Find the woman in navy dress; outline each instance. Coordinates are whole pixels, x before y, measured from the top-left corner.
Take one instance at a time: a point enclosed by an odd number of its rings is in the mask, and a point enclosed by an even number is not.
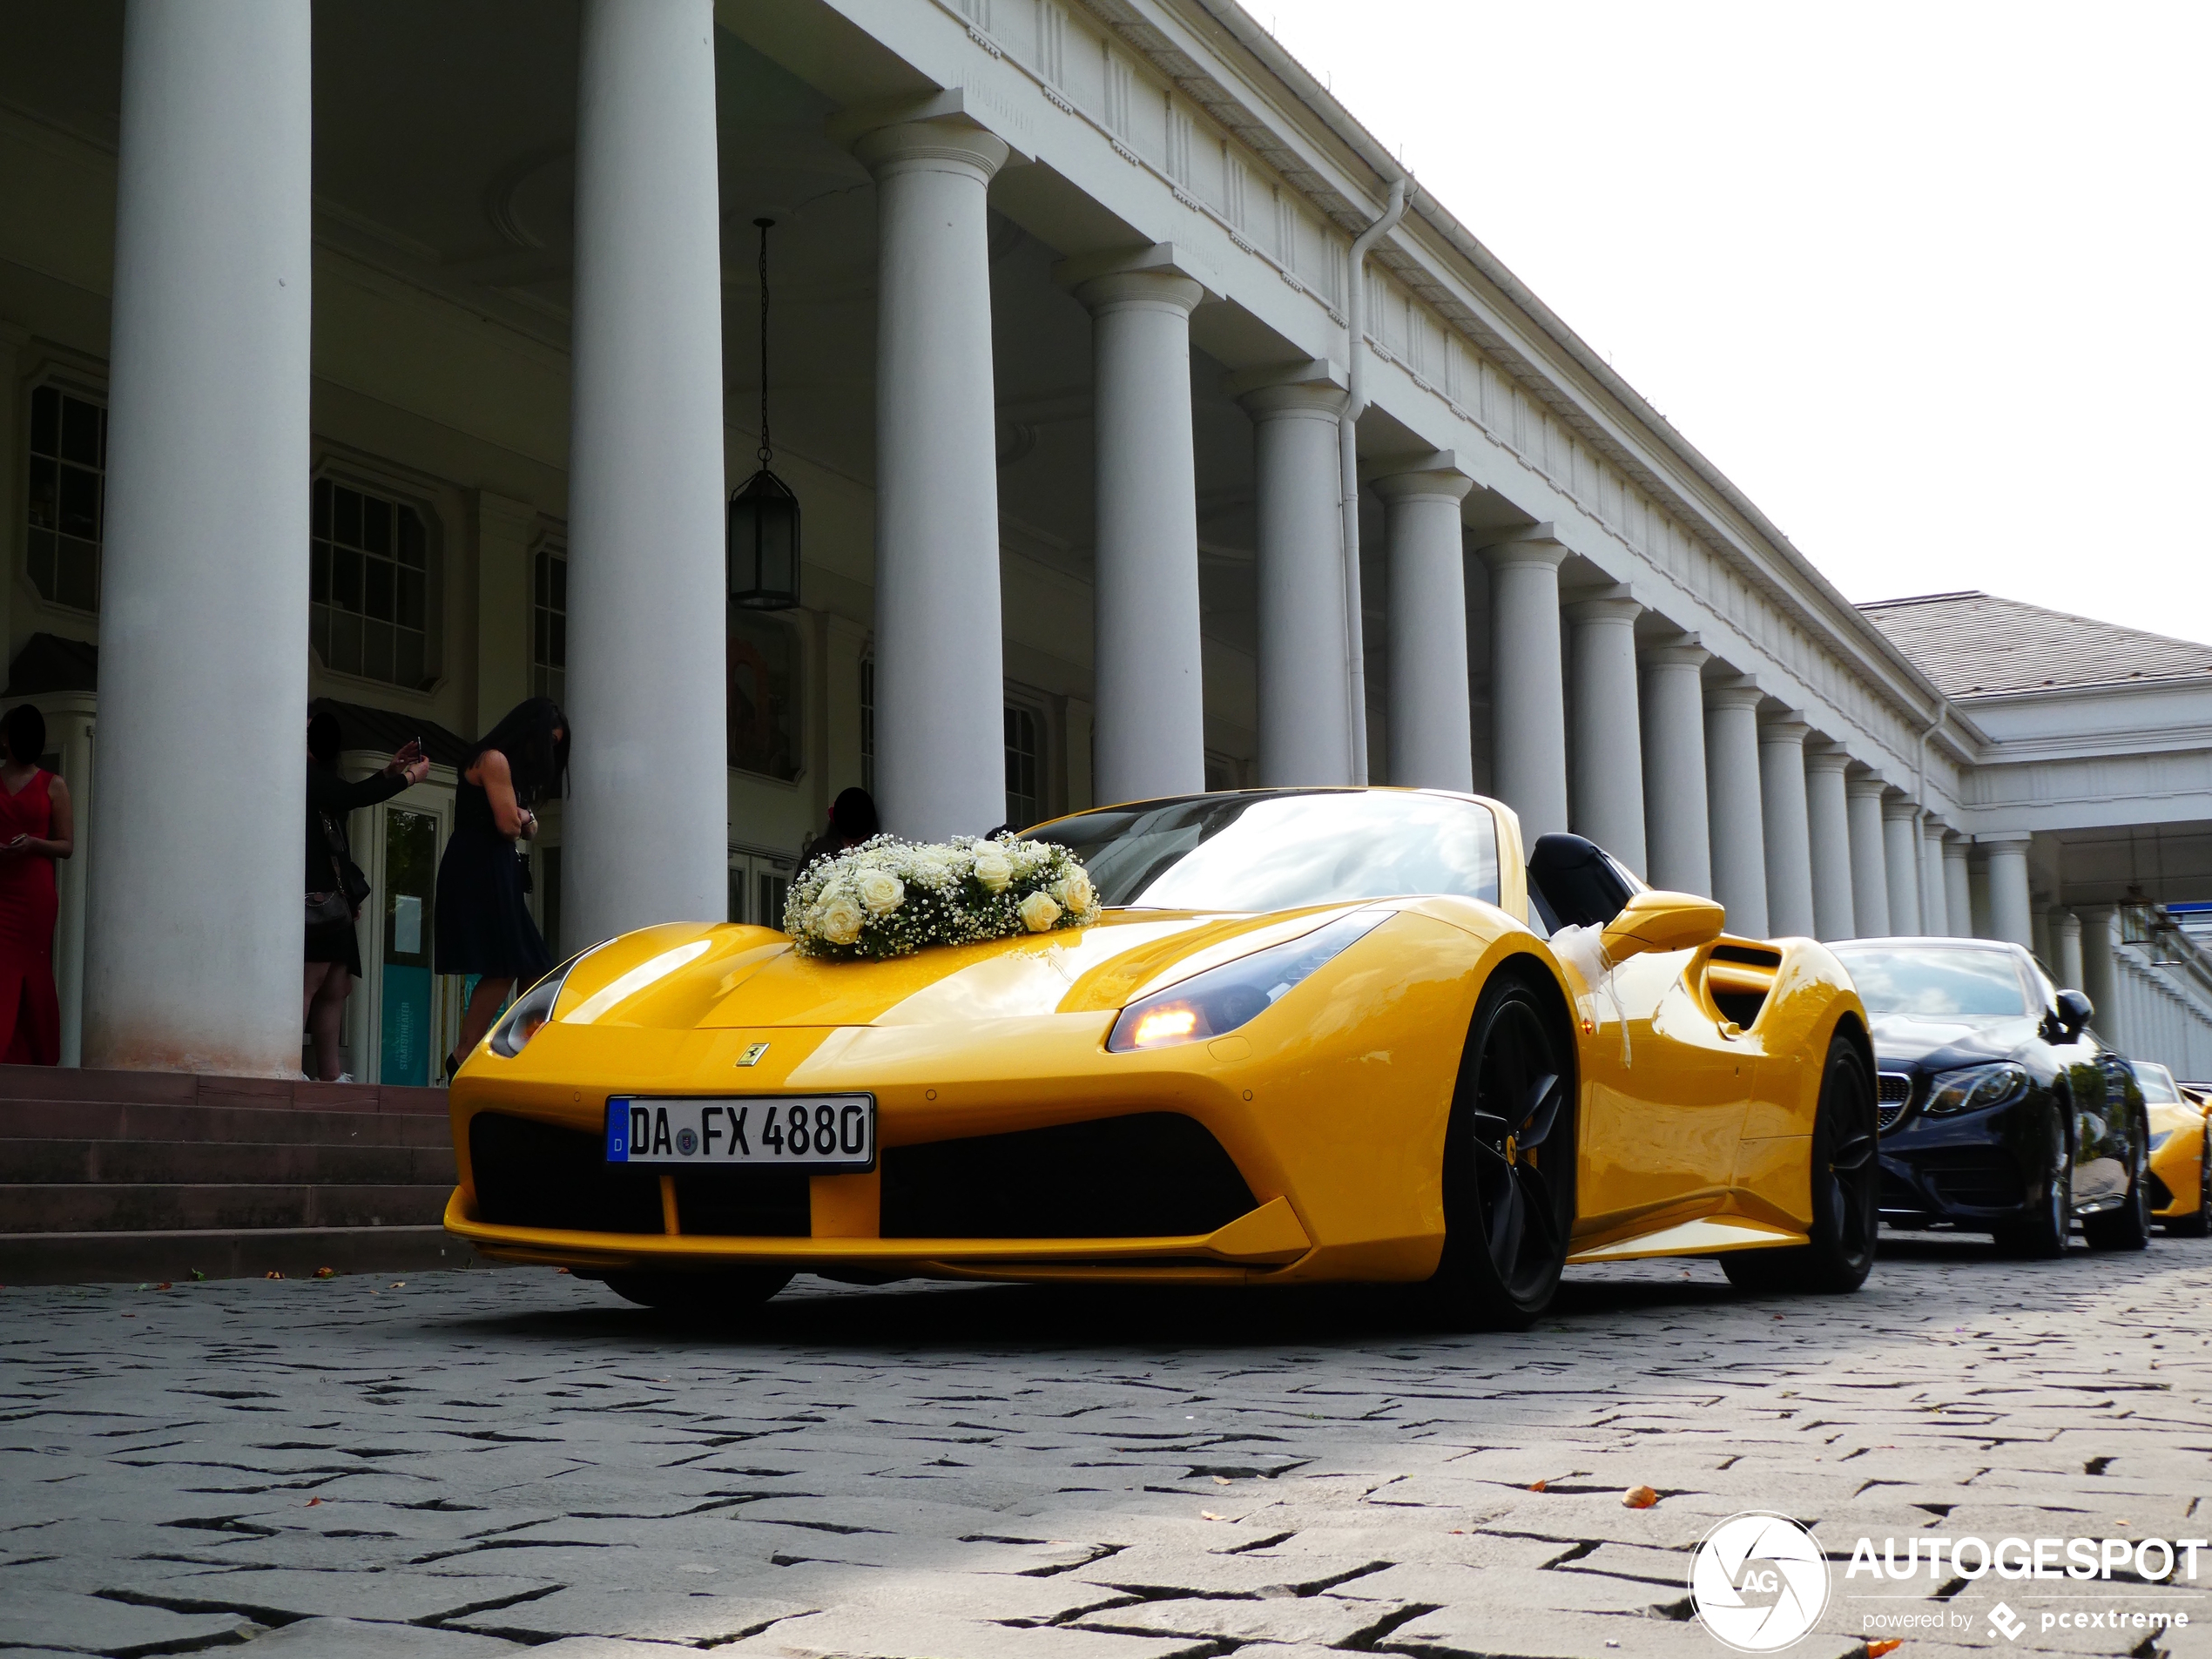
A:
[[[534,806],[548,796],[565,794],[570,737],[569,721],[551,699],[536,696],[520,704],[481,739],[458,782],[455,826],[440,864],[435,902],[435,967],[437,973],[479,976],[463,1015],[460,1043],[446,1062],[448,1079],[490,1027],[513,988],[533,982],[552,968],[550,953],[526,904],[525,872],[518,843],[536,837],[539,826]]]

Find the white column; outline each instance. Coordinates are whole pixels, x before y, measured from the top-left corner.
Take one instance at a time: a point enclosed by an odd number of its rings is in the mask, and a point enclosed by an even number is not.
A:
[[[1254,424],[1257,512],[1259,782],[1263,785],[1345,785],[1352,780],[1339,489],[1338,418],[1345,394],[1328,379],[1303,371],[1301,376],[1251,388],[1240,399]]]
[[[88,1065],[294,1077],[299,1072],[305,704],[307,700],[312,144],[310,10],[303,4],[132,0],[125,16],[118,164],[98,768],[91,840],[100,848],[89,902],[84,1061]]]
[[[1761,724],[1758,733],[1770,934],[1778,936],[1812,936],[1816,928],[1804,749],[1809,726],[1803,721],[1786,718]]]
[[[861,136],[854,150],[877,182],[878,288],[876,371],[875,791],[886,830],[923,840],[984,833],[1004,819],[1003,684],[994,380],[986,190],[1008,150],[995,136],[954,118],[881,127]]]
[[[1919,899],[1919,861],[1916,806],[1908,799],[1899,796],[1885,796],[1882,807],[1889,900],[1890,928],[1895,936],[1924,934]]]
[[[1845,773],[1850,756],[1838,746],[1827,745],[1806,749],[1804,759],[1814,915],[1817,936],[1824,941],[1848,939],[1860,932],[1856,923]]]
[[[570,509],[568,712],[573,718],[573,797],[564,811],[563,867],[564,942],[582,945],[651,923],[722,916],[727,899],[726,615],[718,179],[711,0],[671,0],[657,7],[589,0],[583,13],[579,67]]]
[[[1705,803],[1705,690],[1697,672],[1713,655],[1687,633],[1672,644],[1654,646],[1644,653],[1641,705],[1643,718],[1643,823],[1645,845],[1651,860],[1650,883],[1674,892],[1713,895],[1713,853]]]
[[[1725,907],[1727,929],[1741,936],[1763,937],[1770,932],[1757,709],[1763,694],[1746,677],[1712,685],[1706,693],[1705,745],[1714,897]]]
[[[1992,932],[1996,938],[2033,948],[2033,938],[2027,856],[2031,837],[2027,831],[1984,833],[1976,840],[1988,848]]]
[[[1570,819],[1575,832],[1598,843],[1641,876],[1649,873],[1634,623],[1644,609],[1620,586],[1605,595],[1578,600],[1565,610],[1572,628],[1575,694],[1572,703]]]
[[[1953,936],[1970,937],[1973,934],[1967,837],[1954,833],[1946,839],[1943,847],[1943,892],[1948,930]]]
[[[1881,802],[1886,786],[1879,777],[1870,773],[1845,777],[1854,921],[1858,936],[1884,937],[1892,933]]]
[[[1563,671],[1559,610],[1558,570],[1568,550],[1540,524],[1529,536],[1483,549],[1491,576],[1494,789],[1519,814],[1525,842],[1568,828]]]
[[[2118,1042],[2117,974],[2114,956],[2114,907],[2107,905],[2087,907],[2079,910],[2080,967],[2077,987],[2090,999],[2094,1009],[2093,1024],[2098,1034],[2108,1042]]]
[[[1951,833],[1940,819],[1925,815],[1921,821],[1919,877],[1922,887],[1922,913],[1925,933],[1934,935],[1950,931],[1946,912],[1946,888],[1942,851],[1946,836]]]
[[[2054,944],[2052,968],[2059,977],[2061,988],[2081,988],[2083,980],[2082,926],[2080,918],[2072,912],[2062,908],[2051,911],[2047,926]]]
[[[1392,785],[1472,792],[1473,772],[1464,549],[1460,505],[1474,482],[1455,467],[1378,475],[1372,482],[1387,506],[1388,776]]]
[[[1096,549],[1094,609],[1096,718],[1093,765],[1099,800],[1113,802],[1204,792],[1204,706],[1188,317],[1204,292],[1187,273],[1152,266],[1092,274],[1075,289],[1094,319]]]

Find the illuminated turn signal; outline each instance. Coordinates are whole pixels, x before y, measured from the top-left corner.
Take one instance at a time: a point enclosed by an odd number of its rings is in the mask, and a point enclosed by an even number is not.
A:
[[[1186,1039],[1195,1035],[1197,1021],[1197,1012],[1187,1005],[1171,1005],[1147,1011],[1139,1021],[1133,1034],[1133,1045],[1138,1048]]]

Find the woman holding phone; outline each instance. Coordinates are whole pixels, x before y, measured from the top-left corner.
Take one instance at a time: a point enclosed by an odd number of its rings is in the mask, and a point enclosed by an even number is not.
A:
[[[324,1081],[350,1081],[342,1069],[342,1024],[346,1001],[362,968],[355,924],[359,903],[347,892],[347,873],[354,870],[346,826],[349,813],[388,800],[427,776],[430,763],[422,754],[420,739],[412,739],[394,755],[381,772],[360,781],[347,781],[337,771],[343,734],[336,715],[326,710],[313,714],[307,725],[306,856],[307,917],[304,949],[303,1025],[313,1038],[316,1078]]]
[[[535,838],[539,827],[534,807],[547,796],[565,794],[570,738],[569,721],[550,698],[536,696],[517,705],[480,740],[458,783],[455,827],[440,863],[435,902],[435,967],[437,973],[478,976],[462,1019],[459,1044],[445,1062],[448,1080],[488,1030],[516,984],[529,985],[551,969],[550,953],[526,903],[526,875],[518,843]]]

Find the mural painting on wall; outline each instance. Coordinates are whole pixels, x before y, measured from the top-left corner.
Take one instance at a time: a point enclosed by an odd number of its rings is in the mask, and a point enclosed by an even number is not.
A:
[[[798,651],[793,631],[777,621],[732,607],[727,634],[727,698],[728,762],[732,767],[785,781],[798,776],[799,747],[795,691]]]

